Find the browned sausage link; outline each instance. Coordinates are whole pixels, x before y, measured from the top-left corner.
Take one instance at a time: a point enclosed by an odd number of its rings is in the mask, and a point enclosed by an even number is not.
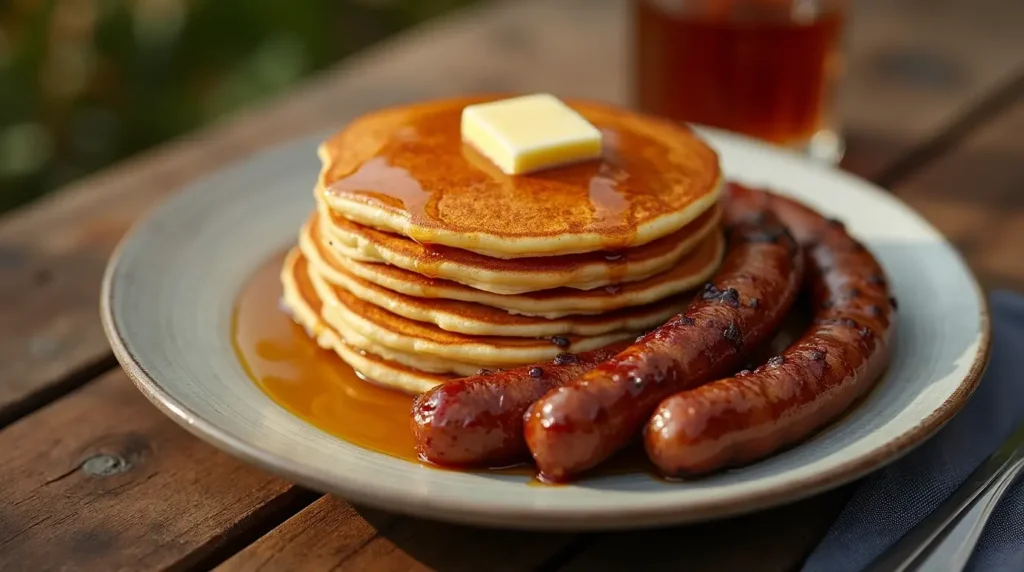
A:
[[[640,339],[634,345],[572,382],[547,394],[528,409],[524,430],[526,440],[543,479],[560,482],[603,461],[633,439],[658,403],[672,393],[707,382],[735,370],[747,352],[769,338],[791,307],[801,283],[803,259],[799,246],[775,216],[767,213],[752,221],[749,203],[730,201],[724,205],[730,250],[714,280],[686,311]]]
[[[882,268],[870,253],[846,233],[841,224],[826,219],[792,200],[736,187],[731,194],[741,199],[767,201],[798,238],[806,242],[808,286],[815,309],[815,322],[791,347],[752,372],[746,372],[671,396],[660,404],[645,429],[645,446],[650,457],[665,475],[678,476],[698,475],[760,459],[807,436],[840,414],[875,382],[888,359],[888,347],[894,328],[895,301],[891,297]]]
[[[523,436],[523,416],[528,406],[550,390],[576,378],[614,355],[617,349],[605,349],[580,354],[562,353],[550,362],[453,380],[417,396],[412,407],[412,426],[417,452],[421,459],[440,465],[498,467],[528,459],[528,452]]]

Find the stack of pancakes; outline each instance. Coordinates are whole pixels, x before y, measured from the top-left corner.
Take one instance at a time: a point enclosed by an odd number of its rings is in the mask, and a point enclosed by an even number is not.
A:
[[[283,267],[284,305],[323,347],[333,350],[367,380],[415,394],[454,377],[555,359],[564,352],[581,352],[632,339],[676,315],[690,300],[689,290],[709,279],[720,263],[726,245],[718,226],[721,177],[716,154],[687,128],[592,103],[568,102],[604,134],[604,159],[555,168],[529,175],[508,176],[460,140],[461,109],[488,98],[459,98],[389,109],[361,117],[318,149],[323,166],[315,191],[317,208],[300,231],[298,247],[290,252]]]

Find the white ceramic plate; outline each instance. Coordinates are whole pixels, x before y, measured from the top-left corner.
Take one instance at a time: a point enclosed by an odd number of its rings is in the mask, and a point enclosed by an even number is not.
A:
[[[229,328],[235,295],[248,277],[266,259],[291,244],[312,203],[311,189],[319,167],[314,151],[318,138],[300,141],[254,156],[186,189],[134,229],[120,246],[107,271],[102,296],[102,316],[116,356],[145,395],[182,426],[214,445],[288,479],[368,505],[429,518],[507,527],[588,529],[633,527],[695,521],[735,514],[786,502],[843,484],[899,456],[932,434],[962,406],[976,385],[987,358],[989,329],[985,298],[962,259],[936,230],[896,198],[860,179],[743,138],[711,130],[701,130],[720,152],[727,176],[741,181],[773,187],[843,220],[881,260],[890,276],[901,308],[894,357],[886,377],[859,408],[811,441],[751,466],[689,483],[663,483],[645,475],[606,476],[559,487],[526,486],[526,477],[487,475],[436,470],[362,449],[313,428],[273,403],[246,375],[232,352]]]

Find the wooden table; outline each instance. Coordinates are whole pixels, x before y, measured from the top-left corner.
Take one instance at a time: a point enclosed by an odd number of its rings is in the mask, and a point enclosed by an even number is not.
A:
[[[634,563],[645,569],[778,570],[795,568],[823,534],[849,494],[849,487],[775,510],[710,524],[641,532],[594,534],[542,534],[474,529],[390,515],[309,491],[246,465],[192,437],[152,407],[121,372],[110,352],[97,319],[98,282],[109,253],[132,222],[182,185],[256,150],[324,127],[337,126],[365,110],[397,102],[479,90],[543,90],[628,103],[628,16],[625,3],[611,0],[514,0],[482,6],[429,24],[348,61],[285,96],[82,181],[49,198],[0,219],[0,565],[1,570],[224,569],[228,570],[615,569]],[[1024,287],[1024,104],[1024,3],[1007,0],[857,0],[852,21],[842,111],[850,146],[843,166],[888,188],[918,209],[958,245],[986,287]]]

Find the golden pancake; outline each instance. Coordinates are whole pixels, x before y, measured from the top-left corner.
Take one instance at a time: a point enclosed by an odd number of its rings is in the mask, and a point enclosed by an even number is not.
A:
[[[512,295],[495,294],[446,280],[427,277],[395,266],[344,258],[318,240],[319,217],[314,216],[304,228],[300,237],[300,244],[305,255],[327,281],[340,286],[346,279],[338,274],[344,272],[390,290],[419,298],[454,300],[477,303],[505,310],[509,313],[554,319],[569,315],[596,314],[628,307],[646,305],[692,289],[707,281],[718,268],[725,251],[725,241],[721,232],[712,232],[671,269],[640,281],[587,290],[562,288]]]
[[[629,307],[601,314],[569,315],[553,319],[513,314],[501,309],[477,303],[443,299],[420,298],[403,294],[380,286],[350,273],[343,264],[331,265],[319,251],[311,235],[311,228],[314,223],[305,225],[300,235],[300,248],[313,271],[331,284],[345,289],[359,299],[409,319],[434,324],[444,330],[471,335],[527,337],[544,337],[568,334],[591,336],[616,331],[639,331],[660,325],[684,309],[688,302],[688,296],[677,296],[636,307]],[[715,241],[717,233],[705,239]]]
[[[381,358],[421,371],[434,374],[453,374],[461,376],[469,376],[476,375],[481,369],[485,369],[482,364],[466,364],[422,354],[412,354],[395,350],[377,343],[350,329],[339,331],[340,336],[346,344],[355,349],[373,354]]]
[[[421,393],[452,378],[452,376],[430,373],[392,361],[353,347],[345,342],[338,333],[323,321],[320,315],[322,304],[309,283],[305,269],[301,264],[301,254],[293,249],[287,256],[282,269],[283,303],[291,313],[294,320],[306,329],[321,347],[336,352],[342,360],[350,365],[364,378],[386,387],[413,394]]]
[[[434,325],[410,320],[358,299],[346,290],[332,286],[315,273],[309,273],[310,284],[323,304],[321,315],[324,321],[336,331],[352,330],[374,342],[406,354],[425,355],[461,363],[481,364],[487,367],[512,367],[551,359],[563,352],[581,352],[599,348],[620,340],[635,338],[640,332],[616,332],[595,336],[565,336],[561,339],[565,344],[557,345],[553,339],[498,336],[472,336],[445,331]]]
[[[343,257],[365,262],[384,262],[426,277],[446,279],[495,294],[519,294],[562,287],[586,290],[642,280],[672,268],[706,236],[717,231],[721,208],[714,205],[695,220],[671,235],[639,247],[614,253],[594,252],[554,257],[523,258],[514,260],[492,258],[468,251],[444,246],[425,246],[410,239],[357,224],[338,216],[322,216],[320,222],[322,241]]]
[[[501,259],[571,254],[636,247],[675,233],[711,207],[719,195],[722,178],[716,152],[684,125],[592,102],[565,101],[603,132],[603,159],[554,168],[527,175],[509,176],[461,140],[460,119],[463,107],[497,98],[491,97],[464,97],[391,108],[364,115],[322,144],[318,150],[323,166],[317,187],[332,211],[360,224],[400,234],[422,243],[446,245]]]

